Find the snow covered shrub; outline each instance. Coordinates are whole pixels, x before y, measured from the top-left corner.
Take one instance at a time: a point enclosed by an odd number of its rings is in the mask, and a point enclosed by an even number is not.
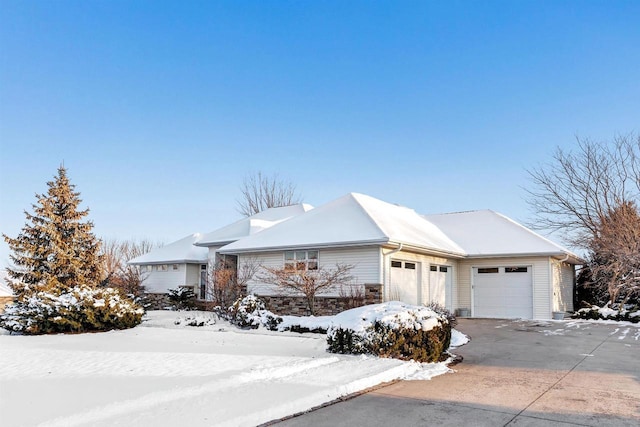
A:
[[[172,303],[174,309],[181,310],[189,310],[195,308],[195,303],[196,297],[191,287],[184,286],[180,286],[175,289],[169,289],[169,299]]]
[[[635,323],[640,323],[640,307],[632,305],[625,305],[621,306],[617,304],[612,306],[610,303],[600,307],[595,305],[578,310],[572,317],[575,318],[591,320],[604,320],[627,321]]]
[[[118,291],[112,288],[93,288],[86,286],[75,286],[68,291],[58,295],[42,291],[25,298],[6,308],[5,313],[0,316],[0,326],[11,331],[27,334],[39,334],[77,332],[102,331],[117,329],[126,329],[138,325],[141,321],[144,310],[128,298],[122,297]]]
[[[449,310],[440,304],[436,302],[431,302],[424,305],[440,315],[445,316],[447,319],[451,328],[455,328],[457,325],[457,320],[454,314]]]
[[[282,321],[281,317],[274,314],[266,309],[265,303],[254,295],[250,295],[239,299],[229,308],[229,321],[233,324],[242,328],[249,328],[253,329],[258,328],[261,324],[270,330],[277,330],[279,325]]]
[[[435,362],[441,360],[443,353],[448,349],[451,338],[451,326],[445,315],[439,314],[429,308],[410,305],[396,301],[366,306],[343,312],[335,316],[332,324],[327,333],[328,351],[335,353],[366,354],[423,362]]]
[[[211,313],[207,315],[203,314],[196,314],[187,316],[183,318],[179,318],[175,320],[174,324],[177,325],[193,326],[194,327],[212,326],[216,324],[215,314]]]

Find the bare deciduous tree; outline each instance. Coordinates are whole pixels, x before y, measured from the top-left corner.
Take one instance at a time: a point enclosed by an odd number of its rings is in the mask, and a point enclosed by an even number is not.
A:
[[[145,272],[142,271],[136,266],[126,264],[132,259],[147,253],[160,245],[145,239],[137,241],[133,240],[121,241],[112,239],[102,241],[102,250],[105,276],[102,282],[103,285],[121,289],[126,294],[131,294],[139,297],[144,290],[143,283],[147,276]]]
[[[613,209],[627,201],[638,201],[640,197],[640,137],[617,136],[612,143],[604,143],[594,142],[587,139],[578,140],[578,152],[568,152],[558,148],[550,164],[530,170],[529,174],[533,181],[534,189],[529,190],[529,203],[536,217],[530,225],[535,228],[562,232],[568,242],[579,247],[587,248],[591,240],[597,233],[600,224]]]
[[[640,240],[637,204],[640,200],[640,136],[619,136],[609,143],[600,143],[578,138],[578,150],[574,152],[557,150],[550,164],[529,171],[535,187],[529,191],[529,202],[536,216],[531,227],[562,232],[566,242],[589,251],[588,268],[581,274],[587,287],[592,286],[594,299],[606,294],[612,303],[627,299],[637,294],[637,262],[640,257]]]
[[[335,268],[328,269],[321,267],[315,270],[306,270],[302,269],[298,270],[287,268],[273,268],[263,267],[264,272],[258,279],[262,282],[277,286],[280,290],[288,294],[302,294],[306,301],[310,314],[315,316],[315,302],[316,296],[331,290],[337,290],[341,286],[346,285],[353,280],[353,276],[351,275],[352,265],[336,264]]]
[[[276,174],[269,177],[260,172],[256,174],[246,176],[241,187],[242,198],[237,201],[238,205],[238,211],[245,216],[250,216],[269,208],[287,206],[293,205],[301,202],[301,196],[297,193],[296,186],[291,181],[283,180]]]

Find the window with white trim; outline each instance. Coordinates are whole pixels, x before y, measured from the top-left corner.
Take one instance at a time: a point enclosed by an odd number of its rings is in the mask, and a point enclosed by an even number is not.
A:
[[[294,251],[284,251],[284,266],[285,270],[297,271],[318,270],[318,264],[319,254],[317,250],[298,250]]]
[[[159,271],[165,272],[168,271],[168,265],[166,264],[156,265],[156,270]]]

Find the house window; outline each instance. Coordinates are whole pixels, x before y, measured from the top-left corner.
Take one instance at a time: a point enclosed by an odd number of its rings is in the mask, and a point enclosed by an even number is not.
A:
[[[391,267],[396,268],[401,268],[402,266],[402,262],[400,261],[391,261]]]
[[[157,265],[155,270],[164,272],[168,271],[168,265],[164,264],[160,265]]]
[[[528,272],[528,268],[526,267],[505,267],[505,273],[524,273]]]
[[[435,272],[436,272],[438,271],[438,267],[434,265],[430,266],[430,271]]]
[[[294,251],[285,251],[284,256],[284,266],[286,270],[296,270],[300,271],[307,270],[318,270],[318,262],[319,254],[317,250],[298,250]]]
[[[445,272],[445,274],[448,270],[448,267],[444,266],[440,266],[439,269],[440,272]]]
[[[478,273],[481,274],[499,273],[499,268],[497,267],[492,267],[490,268],[478,268]]]
[[[173,264],[172,267],[173,270],[175,271],[179,270],[179,265],[177,264]]]
[[[414,263],[405,262],[405,269],[411,269],[415,270],[416,268],[416,264]]]

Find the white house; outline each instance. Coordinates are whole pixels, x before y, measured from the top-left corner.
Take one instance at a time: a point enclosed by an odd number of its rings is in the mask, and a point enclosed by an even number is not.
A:
[[[576,264],[583,263],[578,256],[501,214],[488,210],[425,216],[410,209],[385,202],[366,195],[351,193],[316,208],[304,204],[270,209],[189,241],[185,239],[174,243],[176,251],[168,249],[163,254],[159,249],[133,261],[140,265],[155,265],[154,278],[168,271],[158,270],[157,264],[172,272],[175,265],[188,264],[186,256],[174,256],[175,252],[188,251],[190,246],[199,250],[192,276],[184,284],[197,283],[204,290],[205,278],[194,273],[206,268],[206,261],[224,257],[236,266],[251,262],[267,267],[282,268],[288,265],[306,269],[333,268],[337,263],[352,265],[353,286],[381,289],[380,300],[400,300],[414,304],[436,302],[453,311],[465,311],[474,317],[527,318],[549,319],[554,311],[572,311]],[[248,283],[248,291],[275,300],[281,297],[277,288],[255,278]],[[162,290],[166,285],[153,285],[152,289]],[[328,293],[327,300],[338,295]]]
[[[330,268],[337,263],[350,264],[357,284],[382,284],[385,300],[396,299],[415,304],[437,302],[452,310],[467,309],[473,317],[552,318],[552,312],[573,310],[572,297],[575,278],[574,265],[583,262],[576,255],[504,216],[489,210],[439,215],[423,216],[410,209],[387,203],[369,196],[352,193],[273,226],[257,234],[243,238],[217,249],[217,253],[238,256],[238,263],[258,260],[264,266],[283,268],[288,262],[312,269],[320,267]],[[248,291],[271,297],[279,292],[275,287],[253,280]]]
[[[206,289],[209,262],[217,258],[216,250],[227,244],[259,232],[279,223],[312,209],[312,205],[304,204],[269,209],[249,217],[244,218],[207,234],[196,233],[151,251],[127,262],[132,265],[137,265],[146,276],[144,281],[145,291],[150,294],[165,294],[170,290],[182,286],[192,287],[198,298],[203,300],[211,296]],[[233,254],[225,256],[234,258]]]
[[[145,292],[152,294],[165,294],[170,289],[175,289],[180,286],[192,287],[195,291],[200,287],[202,271],[206,276],[206,271],[208,259],[208,252],[206,248],[202,248],[194,245],[204,236],[199,233],[194,233],[179,240],[155,249],[148,253],[130,260],[129,264],[137,266],[146,276],[144,282]]]

